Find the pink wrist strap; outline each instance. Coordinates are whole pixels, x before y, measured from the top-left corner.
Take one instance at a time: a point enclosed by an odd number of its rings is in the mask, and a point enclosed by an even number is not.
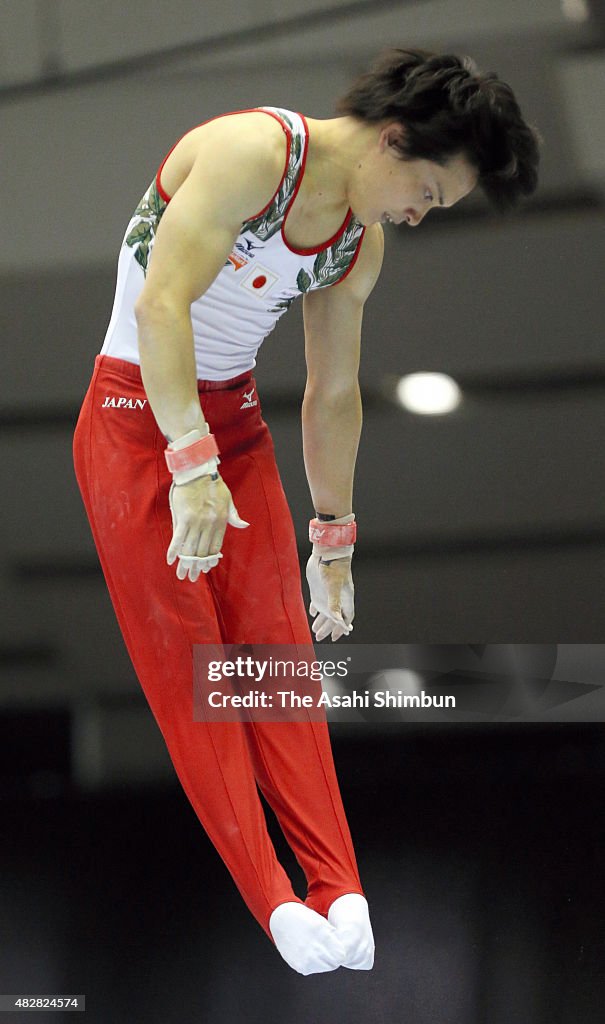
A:
[[[322,547],[339,547],[354,544],[356,540],[356,522],[352,522],[347,524],[334,524],[330,522],[321,521],[316,518],[310,521],[309,526],[309,540],[315,544]]]
[[[213,434],[209,434],[185,448],[175,451],[166,448],[165,453],[166,464],[171,473],[192,469],[203,464],[213,457],[219,455],[219,450]]]

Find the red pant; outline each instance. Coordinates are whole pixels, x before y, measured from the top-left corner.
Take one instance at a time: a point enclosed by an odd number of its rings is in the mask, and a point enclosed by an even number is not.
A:
[[[334,768],[327,728],[325,722],[209,723],[193,721],[192,645],[198,643],[310,643],[312,639],[303,602],[293,525],[275,462],[273,444],[258,404],[242,408],[255,384],[251,373],[223,382],[199,382],[200,402],[221,451],[220,470],[241,516],[252,525],[244,530],[227,529],[220,563],[195,583],[180,581],[165,559],[172,532],[168,495],[171,479],[163,458],[166,444],[148,404],[137,365],[99,355],[74,435],[74,466],[103,570],[129,654],[187,796],[254,916],[267,931],[270,914],[280,903],[296,899],[268,835],[256,783],[272,807],[309,883],[306,904],[323,914],[340,894],[362,891]]]

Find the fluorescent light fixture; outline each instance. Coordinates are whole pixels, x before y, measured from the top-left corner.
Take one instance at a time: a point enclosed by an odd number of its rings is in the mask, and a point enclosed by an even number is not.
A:
[[[398,402],[406,409],[411,412],[424,415],[442,415],[454,411],[460,404],[462,400],[462,393],[456,381],[448,375],[440,373],[413,373],[400,378],[396,387],[396,394]]]

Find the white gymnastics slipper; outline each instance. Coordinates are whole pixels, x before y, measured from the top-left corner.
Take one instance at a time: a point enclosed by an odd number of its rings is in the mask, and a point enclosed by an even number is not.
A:
[[[332,971],[340,966],[345,958],[345,950],[334,928],[325,918],[301,903],[287,902],[277,907],[270,916],[269,928],[277,949],[289,966],[302,975]]]
[[[356,970],[369,970],[373,968],[375,946],[367,901],[362,895],[351,893],[337,898],[332,904],[328,913],[328,920],[336,930],[338,937],[347,952],[341,966]]]

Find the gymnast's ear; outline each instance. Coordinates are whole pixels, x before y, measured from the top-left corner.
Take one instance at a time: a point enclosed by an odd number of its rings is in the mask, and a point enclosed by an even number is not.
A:
[[[407,133],[404,125],[396,121],[391,121],[382,126],[379,136],[379,148],[381,152],[391,149],[395,149],[400,156],[405,154],[407,142]]]

